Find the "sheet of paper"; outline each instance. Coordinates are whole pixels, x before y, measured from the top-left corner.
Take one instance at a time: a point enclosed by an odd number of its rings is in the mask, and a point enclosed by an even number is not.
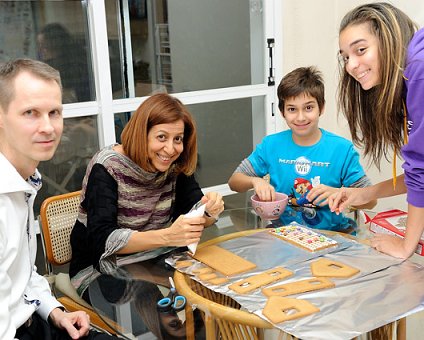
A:
[[[205,204],[202,204],[201,206],[196,209],[189,212],[190,213],[185,214],[185,217],[200,217],[204,215],[205,209]],[[195,254],[197,247],[198,243],[196,242],[191,244],[190,244],[187,246],[190,251],[194,254]]]

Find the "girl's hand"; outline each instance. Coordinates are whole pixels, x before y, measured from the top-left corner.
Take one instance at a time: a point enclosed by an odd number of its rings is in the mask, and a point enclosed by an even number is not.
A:
[[[371,246],[377,250],[381,252],[395,257],[404,259],[408,258],[411,254],[406,250],[404,246],[405,242],[402,238],[395,236],[383,234],[376,234],[371,240]]]
[[[320,184],[313,188],[309,191],[306,197],[307,198],[309,202],[313,203],[315,205],[324,206],[328,204],[328,199],[331,195],[336,193],[338,192],[338,188],[331,187],[326,185]]]
[[[366,188],[346,188],[344,187],[339,189],[333,194],[328,197],[328,202],[330,210],[338,214],[347,209],[349,210],[352,206],[360,206],[368,203],[371,199],[368,194],[367,190],[370,190]]]

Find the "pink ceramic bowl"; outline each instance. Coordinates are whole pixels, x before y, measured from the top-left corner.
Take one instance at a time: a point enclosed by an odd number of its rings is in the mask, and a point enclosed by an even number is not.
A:
[[[288,196],[283,193],[276,193],[276,201],[260,201],[256,193],[251,198],[252,206],[257,214],[263,219],[268,220],[273,220],[278,219],[285,209],[287,205],[288,201]]]

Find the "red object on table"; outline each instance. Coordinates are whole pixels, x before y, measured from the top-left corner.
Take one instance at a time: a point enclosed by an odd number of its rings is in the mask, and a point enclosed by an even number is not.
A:
[[[404,238],[406,227],[407,213],[401,210],[395,209],[379,213],[369,221],[370,225],[369,229],[371,232],[378,233],[393,235]],[[415,252],[416,253],[424,257],[424,234],[423,234]]]

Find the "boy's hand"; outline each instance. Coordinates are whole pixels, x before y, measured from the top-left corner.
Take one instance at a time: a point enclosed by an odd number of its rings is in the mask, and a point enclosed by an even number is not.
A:
[[[253,178],[252,180],[253,188],[260,200],[265,201],[274,201],[275,199],[275,188],[271,185],[265,180],[261,178]]]

